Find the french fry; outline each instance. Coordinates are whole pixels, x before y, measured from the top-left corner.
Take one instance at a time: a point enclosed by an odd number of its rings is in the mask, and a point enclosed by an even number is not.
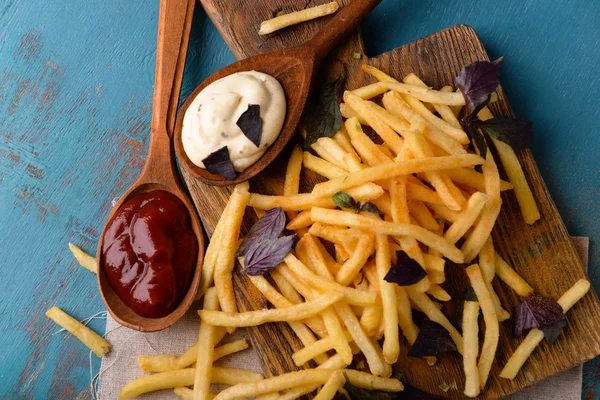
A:
[[[465,387],[464,394],[468,397],[477,397],[480,392],[480,384],[477,363],[477,358],[479,350],[478,333],[479,302],[465,301],[463,311],[463,339],[464,343],[463,364],[465,375]]]
[[[373,91],[385,89],[394,91],[411,96],[423,102],[435,104],[443,104],[453,106],[464,105],[464,97],[461,93],[449,92],[444,92],[423,87],[396,82],[380,82],[366,86],[366,87],[370,86],[369,90]]]
[[[329,179],[345,175],[348,171],[332,163],[321,158],[317,157],[313,155],[308,152],[303,152],[303,165],[305,168],[314,172]]]
[[[469,168],[461,168],[448,170],[443,171],[450,179],[456,183],[469,186],[481,192],[485,192],[485,179],[483,174],[473,169]],[[500,180],[500,190],[503,191],[510,190],[514,188],[513,184],[504,180]]]
[[[488,200],[488,196],[485,194],[480,192],[476,192],[468,200],[466,208],[464,209],[455,217],[453,222],[444,234],[444,237],[449,243],[454,244],[465,234],[477,219]],[[438,209],[434,208],[437,213]]]
[[[145,372],[162,372],[179,369],[183,369],[190,366],[196,362],[198,350],[197,349],[198,344],[196,341],[188,350],[178,357],[170,355],[146,356],[138,356],[138,364],[141,370]],[[228,355],[247,349],[249,346],[245,338],[214,348],[213,362]],[[218,328],[215,338],[214,343],[218,343],[226,333],[225,329]]]
[[[488,150],[486,157],[486,161],[483,167],[484,175],[486,179],[486,193],[488,196],[488,200],[484,206],[481,215],[472,232],[468,236],[461,249],[465,257],[465,262],[470,262],[478,254],[490,235],[499,214],[502,202],[500,198],[499,179],[498,170],[492,155]]]
[[[348,343],[344,335],[342,327],[338,318],[333,308],[328,308],[322,312],[322,317],[330,337],[331,337],[337,353],[341,355],[347,365],[351,364],[353,357],[352,352]],[[321,278],[333,281],[333,277],[329,271],[322,255],[315,242],[315,238],[308,233],[298,244],[297,249],[302,243],[306,244],[307,255],[314,270]]]
[[[356,153],[354,149],[351,144],[349,136],[344,126],[342,126],[342,128],[333,136],[333,140],[337,142],[339,146],[343,148],[346,153],[348,153],[356,155]]]
[[[310,301],[287,308],[253,311],[238,313],[232,313],[220,311],[200,310],[198,312],[202,320],[212,325],[231,327],[240,327],[257,326],[265,323],[272,322],[300,321],[316,315],[320,313],[325,309],[343,298],[343,293],[334,290],[319,296],[314,300]]]
[[[340,112],[343,117],[344,118],[348,119],[353,118],[357,118],[361,125],[367,125],[367,122],[361,117],[351,108],[346,104],[342,102],[340,105]],[[361,98],[363,98],[362,95]]]
[[[356,111],[378,135],[382,138],[385,143],[389,145],[391,149],[395,154],[399,154],[402,150],[404,146],[404,141],[387,123],[380,119],[376,113],[378,106],[374,103],[362,100],[362,99],[351,92],[344,92],[344,99],[345,103]],[[356,121],[352,123],[358,123],[358,119]]]
[[[323,182],[315,185],[312,194],[315,196],[332,196],[336,193],[357,186],[377,180],[392,178],[401,175],[406,175],[421,172],[465,167],[477,165],[483,162],[482,158],[473,154],[465,154],[460,155],[441,157],[426,157],[422,158],[390,163],[368,168],[342,176],[333,179],[327,182]]]
[[[111,346],[109,342],[86,326],[67,314],[58,307],[55,306],[46,311],[46,316],[77,338],[93,352],[99,357],[102,357],[111,350]]]
[[[289,223],[287,224],[286,229],[291,230],[298,230],[302,229],[307,228],[313,223],[310,217],[310,210],[304,210],[291,219]]]
[[[124,400],[133,398],[143,394],[160,390],[174,388],[180,389],[193,384],[196,368],[181,369],[157,373],[152,375],[148,375],[128,382],[121,390],[119,396],[119,400]],[[255,382],[263,379],[262,375],[254,372],[241,369],[214,367],[212,383],[232,385],[238,384]],[[175,390],[188,398],[193,399],[193,391],[188,389],[184,391],[180,390]],[[212,399],[216,396],[209,392],[207,396],[208,399]]]
[[[331,336],[327,336],[311,344],[307,345],[303,348],[292,354],[292,358],[297,366],[301,366],[311,360],[321,355],[334,348],[334,340]],[[348,332],[344,330],[344,336],[346,339],[346,341],[352,341],[352,338]],[[347,365],[344,360],[344,366]]]
[[[174,388],[174,394],[183,400],[193,400],[193,390],[188,388],[189,387],[178,387]],[[213,399],[216,395],[215,395],[211,393],[209,395],[209,399]]]
[[[491,282],[495,275],[495,252],[493,242],[491,235],[490,235],[484,244],[479,253],[479,264],[482,274],[487,282]]]
[[[492,137],[493,142],[509,180],[514,186],[514,192],[520,207],[524,221],[528,224],[532,224],[540,218],[540,213],[519,161],[514,151],[509,145]],[[494,117],[486,106],[479,112],[478,117],[483,121]]]
[[[511,356],[505,366],[502,370],[499,376],[508,379],[514,379],[517,374],[524,363],[544,337],[544,333],[540,330],[533,328],[528,334],[524,340]],[[584,279],[580,279],[556,301],[561,306],[564,314],[569,310],[582,298],[586,295],[591,286],[590,282]]]
[[[315,395],[314,400],[330,400],[334,398],[340,388],[344,385],[346,381],[344,376],[341,371],[335,371],[327,381],[316,396]]]
[[[486,384],[491,367],[496,353],[499,337],[499,331],[498,320],[493,302],[479,267],[477,264],[473,264],[465,270],[478,299],[484,319],[485,325],[485,334],[478,365],[480,388],[484,388]]]
[[[244,397],[258,396],[267,393],[276,392],[296,388],[300,386],[315,385],[320,385],[326,383],[333,373],[339,371],[332,369],[315,369],[292,372],[255,382],[236,385],[224,390],[215,397],[215,400],[226,400]],[[354,386],[365,389],[398,392],[403,390],[403,385],[399,380],[395,379],[383,378],[366,373],[353,370],[343,370],[347,378]]]
[[[396,286],[395,288],[397,304],[398,318],[399,325],[402,333],[411,346],[416,340],[418,336],[419,330],[418,328],[412,319],[412,313],[409,298],[404,287]]]
[[[357,243],[363,235],[362,232],[351,229],[341,228],[334,226],[325,225],[318,223],[314,223],[309,230],[310,234],[336,244],[342,245],[346,251],[349,253],[353,252],[358,245]],[[372,240],[371,242],[371,249],[372,247]]]
[[[336,141],[331,138],[327,137],[322,137],[317,140],[318,144],[324,148],[327,152],[329,154],[336,160],[336,165],[343,167],[345,167],[345,163],[343,159],[345,154],[347,153]]]
[[[270,272],[271,276],[276,283],[283,296],[289,301],[294,304],[299,304],[304,301],[298,292],[290,282],[282,275],[278,269],[275,269]]]
[[[452,298],[451,297],[442,287],[436,284],[431,284],[429,289],[427,290],[427,294],[428,293],[438,300],[443,301],[448,301]]]
[[[373,332],[378,329],[380,321],[382,320],[383,308],[381,300],[377,296],[376,302],[372,305],[364,307],[362,314],[360,317],[360,324],[368,335],[371,336],[375,333]],[[369,286],[369,290],[376,293],[376,289],[372,286]]]
[[[439,251],[452,261],[459,263],[463,263],[463,255],[457,248],[450,244],[444,239],[429,231],[421,227],[410,224],[400,224],[383,221],[377,221],[360,215],[338,210],[331,210],[315,207],[311,211],[311,219],[316,222],[327,224],[342,226],[346,226],[371,231],[380,234],[384,234],[392,236],[409,236],[413,237],[420,242]]]
[[[194,389],[193,400],[202,400],[209,398],[209,391],[213,373],[214,346],[216,331],[215,327],[203,320],[200,325],[197,349],[196,365],[193,382]],[[219,302],[218,293],[216,288],[209,288],[204,297],[203,310],[219,310]]]
[[[525,298],[533,292],[533,288],[509,265],[496,253],[495,256],[495,271],[499,278],[520,296]]]
[[[461,106],[449,106],[450,109],[454,115],[454,116],[458,118],[460,115],[461,111],[463,107]],[[440,91],[445,92],[452,92],[454,91],[452,87],[450,86],[445,86],[441,88]],[[461,92],[457,89],[456,92],[459,93]]]
[[[229,201],[230,203],[226,219],[224,223],[219,253],[215,267],[214,279],[221,309],[225,312],[232,313],[237,312],[232,277],[232,272],[235,265],[235,260],[234,255],[237,248],[241,224],[250,195],[248,191],[249,187],[248,183],[246,182],[236,185]]]
[[[97,273],[96,258],[83,251],[80,247],[72,243],[68,243],[69,248],[75,258],[81,266],[89,270],[90,272]]]
[[[339,159],[329,152],[329,150],[323,146],[319,141],[312,143],[311,147],[320,157],[333,164],[340,168],[344,169],[346,168],[345,164]]]
[[[282,295],[262,276],[248,276],[253,285],[260,291],[267,300],[277,308],[286,308],[295,305]],[[313,343],[315,339],[308,329],[300,323],[290,323],[290,325],[305,345],[308,343]],[[326,331],[324,323],[317,317],[313,317],[303,321],[308,326],[316,333],[320,336],[326,335]],[[321,363],[326,360],[320,359]]]
[[[435,304],[426,294],[417,292],[417,291],[411,288],[406,288],[407,292],[410,298],[429,319],[443,326],[449,333],[456,345],[457,351],[461,354],[463,354],[463,338],[446,317]]]
[[[261,35],[266,35],[287,27],[307,21],[318,18],[335,13],[339,8],[338,2],[332,2],[321,5],[286,14],[280,15],[274,18],[262,22],[258,34]]]
[[[299,189],[300,175],[303,162],[303,153],[300,147],[297,144],[293,149],[290,155],[287,166],[286,171],[284,182],[283,194],[288,195],[299,194]],[[287,214],[290,219],[294,218],[297,213],[289,211]]]
[[[357,243],[354,251],[341,267],[336,276],[336,281],[342,285],[348,285],[359,272],[373,251],[374,237],[371,233],[363,233]]]
[[[331,281],[316,274],[300,261],[293,254],[288,254],[284,259],[285,265],[298,279],[322,292],[327,292],[340,293],[349,304],[363,306],[372,305],[375,301],[376,296],[372,293],[362,291],[341,285],[334,281]],[[284,265],[278,268],[285,270]]]
[[[428,230],[432,231],[436,231],[439,226],[435,219],[431,213],[427,208],[423,202],[416,200],[412,199],[408,201],[408,207],[412,216],[416,219],[420,226]]]
[[[204,256],[199,287],[196,297],[196,301],[202,298],[208,288],[213,285],[214,277],[214,271],[221,247],[222,233],[224,229],[225,221],[229,213],[230,205],[229,200],[216,226]]]
[[[380,376],[384,374],[389,367],[384,361],[382,355],[379,354],[375,347],[375,343],[371,341],[361,326],[358,320],[350,308],[346,303],[340,302],[334,306],[338,315],[339,315],[345,325],[353,340],[365,357],[370,370],[375,375]]]
[[[287,211],[300,211],[307,210],[315,206],[329,208],[337,207],[332,199],[333,194],[331,195],[316,196],[311,193],[305,193],[288,196],[277,196],[263,195],[252,193],[249,200],[248,205],[260,209],[268,210],[279,207]],[[379,186],[369,181],[368,183],[349,188],[344,188],[346,193],[351,196],[357,201],[366,202],[374,200],[383,194],[384,190]]]
[[[380,288],[383,308],[384,334],[383,354],[385,361],[391,364],[396,362],[400,351],[399,343],[398,320],[398,314],[394,284],[383,280],[391,266],[389,243],[387,235],[377,235],[376,240],[376,267],[380,283]]]
[[[458,129],[462,129],[461,125],[453,111],[449,106],[438,104],[432,104],[433,108],[435,109],[445,122]],[[403,79],[404,83],[413,85],[417,86],[428,87],[420,78],[418,78],[415,74],[411,73]],[[449,85],[440,89],[440,91],[447,92],[452,92],[453,90]]]

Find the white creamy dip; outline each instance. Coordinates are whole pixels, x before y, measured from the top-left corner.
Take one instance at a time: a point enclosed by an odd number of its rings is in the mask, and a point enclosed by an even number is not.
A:
[[[183,147],[188,157],[196,165],[204,169],[203,160],[212,153],[226,145],[235,171],[241,172],[257,161],[266,150],[277,138],[281,130],[286,115],[286,104],[284,92],[279,82],[269,75],[255,71],[234,73],[210,84],[197,95],[184,115],[182,134]],[[241,115],[247,110],[249,105],[259,105],[262,122],[262,136],[258,147],[246,137],[236,123]]]

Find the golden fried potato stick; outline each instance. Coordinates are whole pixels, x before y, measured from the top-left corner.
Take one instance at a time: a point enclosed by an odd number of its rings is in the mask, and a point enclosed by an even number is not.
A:
[[[271,19],[262,22],[258,34],[261,35],[266,35],[287,27],[321,17],[335,13],[339,8],[338,2],[333,2],[281,15]]]
[[[77,338],[99,357],[102,357],[111,350],[111,346],[109,342],[86,326],[67,314],[58,307],[55,306],[46,311],[46,316]]]
[[[240,327],[257,326],[265,323],[272,322],[300,321],[311,317],[320,314],[323,310],[342,299],[345,296],[341,292],[334,290],[319,296],[314,300],[290,307],[281,309],[274,309],[253,311],[238,313],[232,313],[220,311],[200,310],[198,312],[202,320],[212,325],[231,327]]]
[[[199,330],[199,336],[197,348],[196,365],[193,382],[193,396],[194,400],[206,400],[209,396],[209,391],[213,373],[214,347],[216,332],[216,327],[202,320]],[[208,289],[204,297],[203,310],[212,310],[214,311],[219,309],[219,301],[217,289],[213,287]]]
[[[244,182],[235,186],[229,201],[229,208],[222,232],[219,254],[215,266],[214,280],[221,308],[224,312],[235,313],[237,310],[233,285],[232,272],[235,265],[235,259],[234,255],[237,249],[241,225],[245,211],[250,196],[248,183]],[[229,333],[234,331],[230,328]]]
[[[342,371],[335,371],[328,380],[318,393],[314,398],[314,400],[330,400],[334,398],[337,393],[339,389],[343,387],[346,381]]]
[[[389,271],[391,264],[389,244],[387,235],[378,234],[376,238],[376,269],[380,283],[380,287],[383,310],[384,338],[383,349],[383,354],[385,361],[391,364],[397,361],[400,351],[398,325],[398,314],[396,293],[394,288],[395,284],[387,282],[384,278]]]
[[[96,273],[97,271],[96,262],[96,258],[83,251],[80,247],[72,243],[68,243],[69,248],[75,258],[81,266],[87,269],[91,272]]]
[[[508,379],[514,379],[522,366],[544,337],[544,333],[540,330],[535,328],[530,330],[527,336],[511,356],[502,370],[499,376]],[[565,313],[588,292],[591,286],[590,282],[584,279],[580,279],[568,290],[560,297],[557,301]]]
[[[508,286],[517,293],[520,297],[526,297],[532,293],[533,289],[511,266],[507,264],[505,260],[501,258],[499,254],[495,253],[495,271],[498,277]]]
[[[478,365],[480,388],[484,388],[486,384],[493,361],[496,353],[499,337],[499,328],[498,319],[491,296],[480,269],[477,264],[473,264],[465,270],[478,299],[484,319],[485,325],[485,334]]]
[[[463,311],[463,324],[462,322],[463,332],[464,349],[463,358],[463,366],[465,374],[465,387],[464,394],[468,397],[477,397],[480,392],[480,386],[479,375],[477,365],[477,358],[479,350],[478,330],[479,302],[465,301]]]

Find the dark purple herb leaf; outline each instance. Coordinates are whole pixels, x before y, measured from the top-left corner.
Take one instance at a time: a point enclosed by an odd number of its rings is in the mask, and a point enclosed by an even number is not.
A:
[[[260,146],[262,135],[262,126],[263,122],[260,116],[260,105],[249,104],[247,110],[241,114],[236,123],[237,125],[248,139],[258,148]]]
[[[455,80],[456,85],[463,95],[465,99],[465,107],[467,116],[473,114],[476,110],[481,108],[481,104],[489,100],[489,96],[495,91],[499,84],[499,77],[498,72],[503,61],[503,57],[501,57],[492,62],[482,61],[477,61],[464,67]]]
[[[531,121],[524,119],[511,119],[504,116],[499,116],[485,121],[477,121],[473,124],[487,134],[509,145],[516,151],[526,148],[533,142],[533,130]]]
[[[427,274],[425,270],[414,260],[409,257],[404,251],[396,251],[396,262],[390,269],[384,278],[388,282],[397,284],[400,286],[410,286],[422,280]]]
[[[560,321],[565,320],[566,318],[560,305],[555,300],[548,298],[535,295],[531,295],[526,298],[524,302],[519,305],[515,308],[515,313],[514,332],[515,336],[521,336],[525,330],[533,328],[539,328],[539,329],[553,325]]]
[[[265,240],[270,240],[278,238],[284,230],[286,222],[286,217],[282,208],[276,208],[270,210],[254,224],[235,253],[235,258],[246,254],[250,248],[255,247]]]
[[[357,205],[356,201],[349,195],[343,192],[336,192],[333,197],[333,201],[337,206],[341,208],[352,209],[356,209]]]
[[[236,175],[233,165],[230,159],[229,152],[227,146],[224,146],[209,155],[204,159],[202,161],[205,167],[210,173],[214,174],[219,175],[229,180],[235,179]]]
[[[344,79],[343,75],[337,79],[324,85],[315,94],[313,100],[311,101],[303,119],[306,136],[304,147],[307,149],[321,137],[331,137],[342,127],[342,118],[339,107]]]
[[[478,301],[478,298],[473,288],[471,287],[469,287],[465,292],[464,299],[465,301],[476,302]]]
[[[364,211],[374,213],[381,215],[383,214],[376,205],[371,202],[366,202],[362,204],[360,208],[360,211]]]
[[[263,241],[257,246],[253,246],[248,250],[244,259],[244,272],[249,275],[253,276],[260,275],[270,271],[282,263],[284,258],[289,254],[297,239],[297,234],[282,237],[275,239],[267,239]]]
[[[553,344],[556,341],[562,330],[567,324],[566,318],[565,320],[561,320],[549,326],[539,328],[544,334],[545,339],[549,344]]]
[[[472,126],[468,126],[467,129],[470,133],[470,138],[473,145],[481,157],[486,157],[488,147],[484,136],[481,132]]]
[[[427,356],[435,356],[439,354],[456,351],[456,346],[447,330],[439,324],[433,321],[428,321],[422,327],[416,340],[408,351],[408,356],[421,358]]]

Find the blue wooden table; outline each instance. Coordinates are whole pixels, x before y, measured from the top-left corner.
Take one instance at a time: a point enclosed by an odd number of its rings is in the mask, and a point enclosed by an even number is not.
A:
[[[75,264],[66,246],[70,240],[93,252],[112,201],[134,182],[143,164],[148,144],[158,10],[158,0],[85,0],[0,0],[0,381],[0,393],[4,399],[38,398],[69,399],[89,398],[89,362],[87,349],[70,336],[52,335],[58,329],[43,314],[55,304],[81,320],[105,309],[96,288],[95,276]],[[506,56],[501,80],[517,115],[534,120],[536,137],[532,151],[571,234],[591,237],[590,274],[596,290],[600,289],[600,213],[597,208],[600,197],[600,74],[600,3],[594,0],[401,0],[385,0],[361,26],[369,55],[374,55],[460,22],[474,26],[492,57]],[[235,60],[199,6],[195,18],[183,96],[211,73]],[[587,398],[600,397],[600,371],[597,361],[586,364],[584,386]],[[93,321],[90,326],[103,333],[104,321]],[[95,372],[100,362],[94,357]]]

